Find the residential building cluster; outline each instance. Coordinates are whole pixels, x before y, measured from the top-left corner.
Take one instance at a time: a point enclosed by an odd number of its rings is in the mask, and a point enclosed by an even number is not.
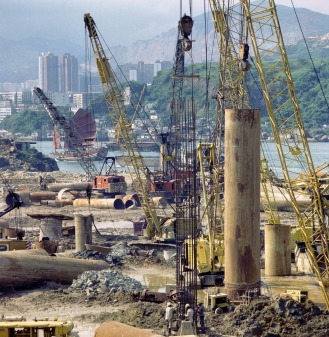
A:
[[[102,93],[102,86],[100,82],[98,74],[93,73],[86,75],[85,71],[81,69],[79,74],[79,63],[77,58],[69,53],[66,53],[59,57],[53,53],[49,52],[40,54],[38,61],[38,79],[28,80],[22,83],[12,83],[8,82],[0,83],[0,123],[6,116],[21,112],[25,109],[38,109],[39,99],[33,94],[33,88],[39,86],[54,105],[62,107],[69,107],[74,114],[79,108],[86,108],[88,103]],[[141,61],[136,64],[125,64],[118,67],[115,72],[117,80],[121,82],[132,81],[136,81],[142,83],[151,84],[154,78],[160,70],[172,67],[172,63],[167,61],[161,61],[157,60],[154,64],[146,64]],[[124,92],[125,105],[130,105],[130,88],[126,88]],[[150,117],[155,120],[156,116]]]

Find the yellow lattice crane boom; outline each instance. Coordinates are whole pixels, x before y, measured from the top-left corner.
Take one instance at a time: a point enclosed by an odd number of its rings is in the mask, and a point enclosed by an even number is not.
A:
[[[296,215],[298,223],[305,242],[309,257],[323,293],[327,307],[329,308],[328,286],[329,282],[328,253],[328,238],[327,229],[324,219],[324,209],[326,202],[322,198],[319,182],[317,178],[305,132],[287,56],[279,23],[276,6],[274,0],[261,0],[254,4],[247,0],[241,0],[254,53],[255,62],[259,75],[262,88],[278,153],[288,194]],[[312,201],[310,206],[306,207],[297,200],[300,195],[308,195]],[[314,245],[320,245],[321,249],[314,249]],[[309,231],[309,226],[313,226],[313,231]]]
[[[115,79],[114,74],[99,38],[96,28],[96,24],[90,14],[85,14],[84,19],[85,25],[88,31],[99,74],[104,96],[109,112],[121,149],[125,162],[133,181],[136,177],[137,182],[135,188],[138,194],[147,222],[147,228],[148,238],[154,234],[154,226],[156,232],[160,235],[161,229],[157,215],[150,199],[150,194],[147,187],[148,180],[148,173],[139,150],[128,114],[126,110],[121,92]]]

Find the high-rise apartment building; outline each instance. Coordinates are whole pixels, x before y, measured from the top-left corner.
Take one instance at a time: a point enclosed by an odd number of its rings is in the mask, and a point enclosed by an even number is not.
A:
[[[64,53],[66,54],[60,57],[61,65],[61,92],[65,93],[70,92],[78,92],[78,59],[68,53]]]
[[[40,88],[47,92],[51,91],[52,92],[58,92],[59,90],[58,69],[58,56],[57,56],[52,53],[44,54],[43,52],[42,54],[39,58],[39,84]]]

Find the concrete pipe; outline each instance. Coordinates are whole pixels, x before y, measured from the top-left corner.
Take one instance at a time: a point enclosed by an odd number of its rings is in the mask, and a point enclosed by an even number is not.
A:
[[[18,191],[14,193],[18,194],[20,196],[21,200],[24,204],[26,204],[30,202],[30,191]]]
[[[40,221],[40,233],[39,240],[41,241],[43,237],[48,237],[50,241],[61,240],[62,236],[62,220],[60,220],[52,218],[44,218],[44,219]]]
[[[119,199],[113,199],[115,198],[111,199],[90,199],[90,207],[101,209],[124,209],[124,205],[123,200]],[[89,200],[87,199],[75,199],[73,203],[74,207],[89,207]]]
[[[165,198],[161,197],[153,197],[151,200],[153,205],[158,208],[166,208],[167,204],[167,202]]]
[[[110,268],[108,263],[101,261],[67,258],[63,257],[59,258],[50,256],[40,256],[33,250],[27,251],[18,251],[0,252],[0,263],[2,270],[7,271],[4,273],[0,273],[0,287],[7,286],[24,286],[35,283],[39,281],[44,281],[49,280],[64,284],[69,284],[81,274],[85,271],[92,270],[101,270]]]
[[[259,172],[260,162],[260,111],[251,109],[225,109],[225,116],[225,211],[224,215],[225,223],[224,233],[225,241],[225,289],[229,298],[239,300],[243,296],[251,293],[257,295],[260,291],[260,206],[260,176]]]
[[[133,199],[129,199],[131,200],[127,200],[124,204],[124,205],[126,209],[134,205],[135,205],[135,203]]]
[[[46,189],[47,191],[58,192],[63,189],[66,188],[78,191],[85,191],[88,185],[92,187],[92,183],[90,182],[83,182],[81,183],[53,183],[47,184]]]
[[[62,198],[64,193],[66,192],[70,192],[70,190],[72,189],[68,188],[64,188],[60,190],[58,194],[57,198],[59,201],[63,201]],[[71,199],[69,200],[74,199],[74,196],[70,193]]]
[[[0,228],[5,228],[3,229],[8,228],[9,228],[9,224],[6,220],[2,219],[0,219]]]
[[[275,224],[265,224],[265,276],[287,276],[291,275],[291,225]]]
[[[63,201],[57,200],[43,200],[39,203],[42,205],[48,206],[51,207],[62,207],[70,205],[73,205],[73,199],[69,200],[61,200]]]
[[[57,193],[55,192],[33,192],[31,193],[30,194],[30,202],[39,202],[42,200],[55,200],[57,195]]]
[[[117,195],[116,194],[115,199],[121,199],[121,200],[127,195],[123,194],[121,195]]]
[[[161,335],[156,334],[148,330],[141,329],[128,325],[114,321],[112,321],[108,322],[102,323],[100,327],[96,329],[95,334],[94,332],[94,337],[161,337]]]
[[[286,201],[291,199],[288,194],[285,194],[286,198],[280,193],[274,193],[275,202],[277,207],[278,211],[289,212],[294,212],[294,210],[290,202]],[[300,206],[301,210],[305,210],[311,205],[312,201],[310,197],[305,195],[299,195],[295,197]],[[262,204],[260,204],[260,210],[264,212]],[[272,207],[276,206],[273,203]]]
[[[78,215],[76,216],[75,217],[75,235],[76,247],[76,251],[82,251],[86,250],[85,244],[92,244],[92,225],[91,216]]]
[[[129,200],[133,199],[135,202],[137,207],[141,207],[141,204],[139,198],[137,194],[133,194],[129,195],[123,197],[125,198],[122,199],[124,203],[128,200]]]

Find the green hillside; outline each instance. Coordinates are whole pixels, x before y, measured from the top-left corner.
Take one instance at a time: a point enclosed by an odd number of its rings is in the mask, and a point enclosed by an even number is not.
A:
[[[305,125],[307,128],[318,125],[329,124],[329,112],[315,74],[310,60],[299,59],[290,61],[290,66],[295,85],[296,92]],[[142,100],[143,106],[151,102],[155,105],[151,108],[156,110],[163,120],[163,125],[167,125],[168,119],[170,113],[169,108],[172,86],[171,73],[172,69],[166,69],[158,73],[151,86],[147,87]],[[194,74],[200,74],[200,80],[194,80],[194,97],[196,101],[197,116],[202,118],[205,113],[205,107],[207,99],[206,88],[206,63],[202,63],[194,65]],[[264,120],[266,120],[267,115],[256,68],[252,67],[247,77],[247,86],[254,108],[260,108]],[[214,119],[216,108],[216,100],[211,99],[213,90],[216,90],[218,78],[218,63],[214,64],[208,64],[208,73],[210,71],[210,78],[208,92],[209,115]],[[327,94],[329,87],[329,59],[316,59],[314,62],[324,90]],[[101,116],[108,116],[108,112],[103,97],[101,96],[94,101],[94,113]],[[183,92],[183,97],[192,97],[192,80],[186,80]],[[133,88],[138,97],[143,85],[133,82]],[[192,70],[192,66],[186,66],[186,74],[191,74]],[[133,113],[134,109],[130,105],[129,109],[130,116]],[[138,99],[134,98],[135,106]],[[123,86],[127,86],[126,82]],[[329,101],[329,94],[327,98]]]

